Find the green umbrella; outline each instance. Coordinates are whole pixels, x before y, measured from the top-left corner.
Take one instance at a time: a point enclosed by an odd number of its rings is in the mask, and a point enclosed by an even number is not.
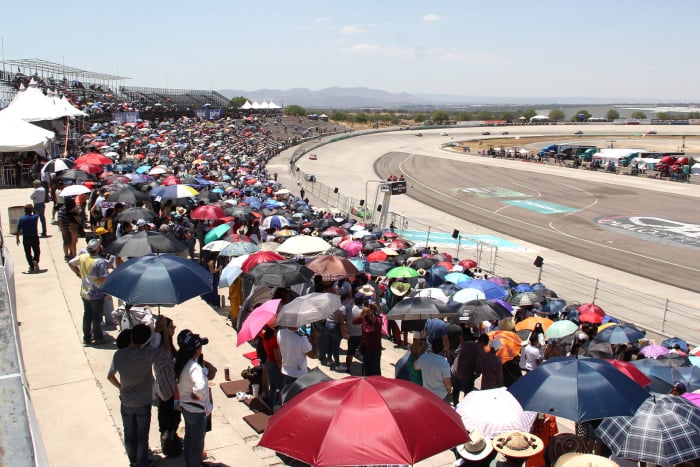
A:
[[[404,266],[400,266],[391,269],[387,272],[386,276],[389,278],[406,278],[417,277],[419,276],[418,271],[410,267]]]
[[[231,228],[231,224],[222,224],[216,227],[215,227],[210,231],[206,234],[204,238],[205,244],[219,239],[227,233]]]
[[[557,321],[547,328],[545,335],[547,338],[556,339],[564,337],[571,335],[580,328],[573,322],[568,320],[560,320],[562,321]]]

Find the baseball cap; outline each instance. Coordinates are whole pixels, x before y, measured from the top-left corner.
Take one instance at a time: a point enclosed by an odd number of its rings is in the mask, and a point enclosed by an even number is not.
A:
[[[91,239],[88,243],[86,248],[89,252],[93,252],[98,250],[101,245],[101,240],[99,239]]]
[[[139,219],[136,224],[138,228],[139,227],[142,227],[147,225],[147,222],[143,219]]]
[[[193,333],[190,329],[185,329],[178,334],[177,340],[179,348],[186,348],[191,351],[192,351],[201,346],[208,344],[209,340],[205,337],[201,337],[200,335]]]

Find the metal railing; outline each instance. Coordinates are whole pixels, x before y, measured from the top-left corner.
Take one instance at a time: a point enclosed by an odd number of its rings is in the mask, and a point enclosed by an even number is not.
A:
[[[695,343],[700,343],[700,326],[694,326],[700,313],[700,308],[638,291],[554,264],[545,264],[541,269],[533,266],[534,254],[523,249],[498,247],[492,243],[483,241],[471,241],[467,235],[459,238],[465,243],[440,244],[440,250],[462,259],[469,257],[477,261],[481,269],[489,274],[504,277],[510,277],[517,281],[533,283],[539,280],[569,303],[595,303],[613,316],[665,336],[678,336]],[[332,211],[363,219],[355,214],[360,204],[359,200],[343,193],[313,177],[313,181],[307,180],[306,174],[294,164],[306,154],[319,147],[343,139],[375,133],[391,131],[396,129],[373,129],[321,137],[301,144],[291,156],[290,171],[304,189],[328,205]],[[391,212],[388,217],[399,233],[420,231],[427,234],[417,244],[433,247],[431,238],[451,236],[452,232],[441,230],[406,214]]]

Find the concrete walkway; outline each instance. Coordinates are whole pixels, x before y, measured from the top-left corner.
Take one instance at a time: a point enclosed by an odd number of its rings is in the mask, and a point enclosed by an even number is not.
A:
[[[50,465],[54,467],[95,466],[128,466],[128,460],[123,447],[118,391],[107,381],[106,376],[116,345],[112,343],[88,347],[82,347],[82,303],[79,296],[79,280],[68,268],[63,259],[61,235],[56,224],[49,227],[49,239],[41,239],[41,274],[27,274],[23,250],[9,234],[7,207],[25,205],[32,189],[3,190],[3,231],[16,271],[16,293],[21,344],[31,398],[35,409]],[[240,372],[250,364],[243,354],[254,350],[249,346],[236,347],[236,332],[225,323],[229,310],[212,308],[200,299],[194,299],[176,307],[162,309],[162,313],[172,318],[179,330],[188,328],[211,339],[204,349],[206,358],[217,366],[220,372],[212,383],[214,401],[213,430],[207,434],[205,448],[209,456],[209,461],[219,465],[256,467],[284,465],[278,456],[268,449],[256,447],[259,437],[242,418],[252,413],[243,403],[225,397],[217,386],[224,381],[224,368],[229,366],[232,379],[240,379]],[[392,378],[395,370],[392,365],[404,353],[386,341],[382,361],[382,374]],[[444,453],[417,464],[426,467],[450,466],[454,458],[451,453]],[[160,448],[156,411],[154,407],[149,446],[158,454]],[[181,466],[185,463],[180,459],[156,461],[157,466]],[[335,373],[324,367],[324,371],[337,379],[348,374]],[[279,170],[281,183],[291,183],[286,174]],[[118,332],[108,329],[107,333],[114,339]],[[309,360],[310,368],[318,365],[318,360]],[[359,374],[360,366],[354,366],[354,374]],[[81,239],[79,249],[85,245]]]

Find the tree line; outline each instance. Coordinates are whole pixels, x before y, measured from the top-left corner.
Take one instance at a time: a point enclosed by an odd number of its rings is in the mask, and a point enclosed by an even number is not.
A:
[[[303,117],[312,114],[327,114],[332,121],[347,123],[397,125],[407,122],[421,123],[430,122],[437,124],[444,124],[458,122],[500,120],[512,123],[522,120],[528,121],[538,113],[534,108],[525,108],[521,110],[508,110],[502,111],[480,110],[475,112],[438,110],[431,112],[414,112],[406,110],[378,110],[366,109],[359,111],[345,111],[341,110],[329,111],[318,109],[307,109],[299,105],[289,105],[284,108],[284,114],[288,116]],[[700,112],[682,113],[665,112],[656,114],[656,118],[661,120],[692,119],[700,119]],[[587,109],[580,109],[568,120],[573,122],[586,121],[593,116]],[[552,109],[547,116],[550,121],[557,122],[566,121],[566,115],[562,109]],[[611,108],[607,112],[604,118],[608,121],[613,121],[621,117],[617,109]],[[245,103],[246,98],[242,96],[231,98],[231,106],[237,108]],[[633,119],[648,119],[647,115],[641,111],[635,111],[629,116]]]

